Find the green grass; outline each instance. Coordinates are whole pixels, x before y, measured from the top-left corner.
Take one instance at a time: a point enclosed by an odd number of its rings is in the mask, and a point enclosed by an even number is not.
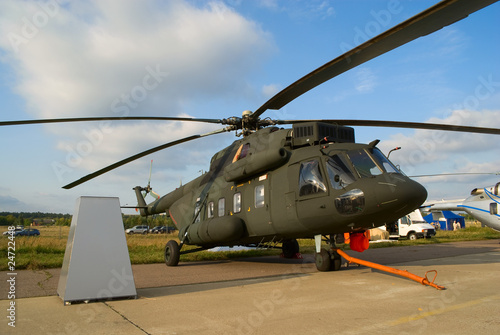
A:
[[[40,227],[41,236],[33,237],[15,237],[15,269],[44,269],[62,267],[69,227]],[[436,236],[430,239],[420,239],[413,241],[403,239],[396,242],[371,243],[369,248],[394,247],[438,243],[477,240],[500,239],[500,233],[490,228],[469,227],[458,231],[438,231]],[[138,235],[126,236],[130,257],[132,264],[141,264],[162,263],[164,246],[169,239],[178,239],[174,234],[166,235],[153,235]],[[204,251],[181,255],[180,262],[224,260],[236,258],[270,255],[278,255],[282,252],[278,249],[271,249],[267,250],[250,250],[223,252],[214,252]],[[8,238],[0,235],[0,271],[8,271]],[[301,253],[306,254],[311,254],[315,252],[314,240],[303,239],[299,241]],[[7,229],[6,227],[0,227],[0,234]],[[196,247],[186,246],[182,250],[187,250]],[[343,247],[348,250],[348,244]]]

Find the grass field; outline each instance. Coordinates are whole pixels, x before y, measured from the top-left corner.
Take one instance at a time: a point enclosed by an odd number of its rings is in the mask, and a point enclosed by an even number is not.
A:
[[[13,255],[8,253],[9,239],[1,234],[6,231],[8,227],[0,227],[0,271],[8,270],[9,262],[13,259],[15,263],[15,270],[28,269],[35,269],[56,268],[62,266],[69,231],[69,227],[50,226],[52,227],[39,227],[41,236],[31,237],[19,236],[15,238],[15,258],[8,259]],[[132,264],[139,264],[160,263],[164,261],[163,256],[164,246],[169,239],[177,239],[176,234],[149,234],[147,235],[138,235],[126,236],[130,257]],[[430,239],[419,239],[414,241],[404,240],[393,242],[372,243],[369,248],[392,247],[436,243],[442,243],[471,240],[500,239],[500,233],[489,228],[469,227],[458,231],[438,231],[436,236]],[[278,255],[282,252],[278,248],[268,250],[252,250],[225,252],[214,252],[204,251],[180,256],[182,261],[220,260],[241,257],[271,255]],[[299,241],[300,249],[302,254],[315,253],[314,240],[305,239]],[[191,246],[185,246],[186,250]]]

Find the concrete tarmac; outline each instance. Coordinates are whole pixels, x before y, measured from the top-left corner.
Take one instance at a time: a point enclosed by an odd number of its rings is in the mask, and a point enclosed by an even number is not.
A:
[[[55,295],[59,270],[37,271],[19,271],[16,286],[16,300],[9,300],[5,293],[9,290],[6,280],[0,281],[0,309],[5,315],[0,325],[0,334],[254,334],[324,334],[328,333],[351,334],[424,334],[428,333],[447,334],[498,334],[500,327],[500,240],[492,240],[378,249],[371,249],[363,253],[347,252],[352,256],[407,270],[422,277],[427,270],[436,270],[438,274],[435,282],[446,287],[443,292],[416,282],[368,268],[350,265],[336,272],[316,272],[311,255],[302,260],[286,260],[273,257],[254,258],[223,262],[184,263],[175,268],[168,268],[162,264],[132,266],[139,299],[105,301],[64,306],[61,299]],[[8,326],[9,308],[15,302],[15,327]],[[1,272],[0,276],[7,277],[7,272]],[[18,295],[31,296],[22,299]]]

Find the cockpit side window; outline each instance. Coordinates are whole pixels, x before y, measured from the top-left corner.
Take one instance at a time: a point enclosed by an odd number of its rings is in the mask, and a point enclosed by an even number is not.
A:
[[[326,164],[328,176],[329,176],[331,186],[335,189],[339,190],[344,188],[348,185],[355,181],[355,178],[352,172],[347,166],[343,160],[339,155],[333,155],[328,159]]]
[[[320,170],[319,164],[317,160],[310,160],[312,161],[303,162],[301,165],[299,175],[299,196],[304,196],[314,194],[327,192],[327,188]]]
[[[382,170],[378,167],[365,150],[354,150],[347,153],[359,175],[363,178],[367,178],[382,174]]]

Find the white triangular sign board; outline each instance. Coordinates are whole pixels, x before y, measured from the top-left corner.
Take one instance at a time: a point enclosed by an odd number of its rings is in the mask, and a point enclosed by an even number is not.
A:
[[[57,292],[65,304],[74,301],[84,301],[123,298],[136,298],[137,296],[124,230],[119,201],[117,197],[91,197],[85,196],[77,199],[75,211],[73,215]]]

